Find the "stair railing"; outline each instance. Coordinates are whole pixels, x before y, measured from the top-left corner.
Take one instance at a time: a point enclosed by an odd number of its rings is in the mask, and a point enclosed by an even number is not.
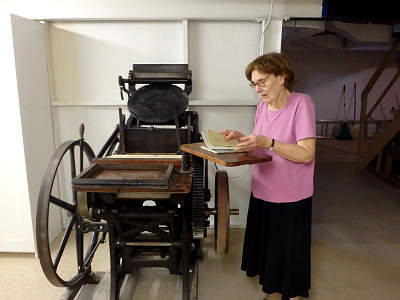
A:
[[[400,45],[400,39],[398,38],[394,40],[394,41],[390,49],[385,56],[362,92],[361,97],[360,122],[357,158],[357,163],[360,168],[362,165],[362,154],[367,148],[366,140],[367,134],[366,130],[367,128],[366,124],[368,119],[371,118],[372,114],[379,105],[388,92],[399,77],[400,75],[400,66],[398,66],[397,72],[384,90],[381,95],[377,100],[368,113],[367,114],[368,100],[368,96],[370,92],[385,69],[389,64],[392,58],[395,54],[397,49]]]

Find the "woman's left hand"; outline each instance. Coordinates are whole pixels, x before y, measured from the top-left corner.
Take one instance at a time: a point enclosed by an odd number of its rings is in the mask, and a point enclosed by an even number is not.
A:
[[[257,149],[263,148],[267,148],[271,145],[272,141],[273,140],[269,138],[261,135],[255,135],[251,134],[251,135],[246,136],[239,139],[240,143],[234,148],[237,150],[251,151]]]

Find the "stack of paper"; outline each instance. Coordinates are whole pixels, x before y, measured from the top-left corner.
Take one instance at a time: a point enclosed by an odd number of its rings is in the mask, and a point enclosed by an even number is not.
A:
[[[209,128],[207,132],[203,132],[201,133],[205,144],[206,145],[201,147],[203,148],[214,153],[220,153],[241,152],[239,151],[235,151],[235,149],[234,149],[238,143],[236,140],[231,140],[227,141],[225,140],[226,136],[216,131],[210,129]]]

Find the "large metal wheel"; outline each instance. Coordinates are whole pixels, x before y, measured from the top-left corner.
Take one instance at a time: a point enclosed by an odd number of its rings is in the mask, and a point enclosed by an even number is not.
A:
[[[94,156],[94,152],[88,144],[82,139],[80,140],[64,142],[55,152],[52,156],[43,177],[39,194],[38,201],[36,221],[36,236],[39,259],[45,275],[50,282],[56,286],[62,286],[72,288],[80,285],[90,271],[90,266],[94,253],[97,248],[98,232],[85,233],[89,236],[87,237],[79,230],[82,217],[79,213],[78,204],[78,193],[72,190],[70,185],[66,187],[67,192],[65,197],[55,196],[57,189],[53,187],[57,178],[57,173],[66,172],[69,168],[71,180],[77,175],[77,170],[82,171],[84,165],[88,165]],[[76,248],[72,253],[76,251],[76,269],[73,273],[61,274],[64,271],[59,271],[59,265],[66,255],[63,256],[67,244],[71,245]],[[58,215],[51,213],[51,217],[56,216],[60,220],[60,209],[65,212],[69,219],[63,235],[59,234],[54,243],[57,243],[54,248],[52,233],[53,221],[49,220],[50,216],[49,212],[57,211]],[[68,264],[75,264],[75,262],[66,259]],[[87,246],[83,246],[86,242]]]
[[[228,176],[226,171],[217,171],[215,175],[215,208],[217,213],[214,217],[214,225],[215,247],[217,254],[227,254],[229,250],[229,242],[230,220],[229,193]]]

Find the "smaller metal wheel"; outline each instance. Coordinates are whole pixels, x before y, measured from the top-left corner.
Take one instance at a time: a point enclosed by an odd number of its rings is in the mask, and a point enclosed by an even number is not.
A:
[[[226,171],[218,171],[215,175],[215,208],[217,213],[214,217],[214,227],[215,245],[215,249],[217,254],[227,254],[229,249],[230,212],[229,201],[229,193],[228,176]]]
[[[62,286],[72,288],[80,284],[91,273],[90,266],[91,262],[98,245],[98,232],[83,233],[79,230],[82,220],[77,203],[78,201],[78,196],[77,192],[71,190],[70,182],[84,166],[89,164],[94,156],[94,152],[88,144],[82,139],[75,141],[68,141],[63,143],[52,156],[43,177],[39,194],[36,221],[36,236],[39,259],[45,275],[50,282],[56,286]],[[77,266],[75,271],[71,274],[60,269],[60,261],[65,265],[69,265],[68,271],[71,269],[71,264]],[[69,219],[62,235],[60,215],[68,216]],[[59,192],[56,186],[60,188],[61,184],[57,184],[57,180],[62,180],[71,178],[65,182],[66,192]],[[76,256],[76,260],[69,257],[65,257],[65,249],[69,247],[74,247],[73,256]],[[56,176],[61,172],[70,173],[70,176]],[[83,129],[81,129],[81,138],[83,135]],[[55,243],[59,244],[54,247]]]

